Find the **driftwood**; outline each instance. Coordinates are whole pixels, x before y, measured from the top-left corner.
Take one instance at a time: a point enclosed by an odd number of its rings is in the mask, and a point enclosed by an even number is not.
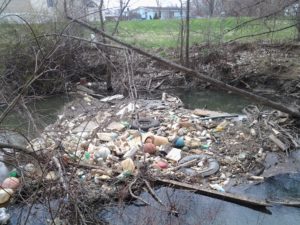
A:
[[[295,117],[300,117],[300,113],[297,109],[289,107],[279,103],[273,101],[269,99],[246,91],[227,84],[223,82],[213,78],[209,77],[205,71],[201,71],[201,73],[192,69],[183,66],[161,57],[150,53],[131,45],[124,42],[85,22],[69,16],[65,7],[65,11],[67,18],[90,30],[107,38],[140,54],[174,69],[180,70],[188,75],[192,75],[198,78],[210,83],[216,87],[229,91],[231,91],[242,96],[250,99],[256,102],[273,108],[289,114]]]
[[[236,114],[232,115],[228,115],[214,116],[199,118],[201,119],[198,119],[203,121],[204,120],[208,120],[221,119],[232,118],[240,116]]]
[[[87,164],[80,162],[79,163],[73,162],[68,162],[68,164],[73,166],[78,167],[89,169],[94,169],[96,170],[102,174],[107,175],[111,175],[111,174],[103,169],[104,168],[96,165],[93,165]]]
[[[263,200],[258,200],[238,195],[234,194],[221,192],[210,190],[194,185],[192,185],[172,180],[164,179],[157,179],[156,178],[157,182],[170,185],[175,186],[179,188],[191,189],[197,193],[211,197],[230,202],[237,204],[254,209],[255,210],[261,211],[269,214],[271,212],[265,208],[271,206],[271,204]]]
[[[269,139],[277,145],[282,151],[286,151],[287,150],[287,146],[280,140],[272,134],[270,136],[269,134]]]

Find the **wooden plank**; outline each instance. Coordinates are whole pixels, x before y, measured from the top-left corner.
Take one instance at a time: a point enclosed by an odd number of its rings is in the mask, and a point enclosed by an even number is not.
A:
[[[265,208],[273,206],[269,203],[263,200],[259,200],[235,194],[223,192],[219,192],[217,191],[211,190],[194,185],[184,183],[172,180],[164,179],[156,179],[157,181],[161,183],[175,186],[181,188],[190,189],[195,191],[200,194],[211,197],[226,201],[240,205],[260,211],[266,213],[270,214],[271,212],[270,211]]]

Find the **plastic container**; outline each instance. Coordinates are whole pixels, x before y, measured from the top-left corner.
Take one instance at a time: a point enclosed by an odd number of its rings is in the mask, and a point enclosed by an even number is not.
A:
[[[2,225],[7,224],[10,218],[10,213],[9,215],[6,211],[6,208],[0,208],[0,224]]]

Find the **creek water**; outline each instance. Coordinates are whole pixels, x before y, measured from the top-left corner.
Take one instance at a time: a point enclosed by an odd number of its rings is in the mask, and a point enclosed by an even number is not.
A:
[[[48,125],[56,121],[58,115],[61,111],[63,107],[67,102],[71,101],[72,98],[67,95],[59,95],[55,96],[49,97],[42,99],[36,100],[27,105],[30,112],[35,120],[38,129],[42,130]],[[5,119],[3,123],[1,123],[0,128],[3,129],[16,130],[25,134],[30,137],[36,136],[36,131],[34,131],[32,124],[27,115],[23,110],[16,112],[17,110],[10,113]],[[0,107],[0,115],[4,111],[4,107],[1,109]]]
[[[141,206],[142,202],[137,201],[128,205],[109,208],[101,213],[100,217],[112,225],[123,225],[127,224],[138,225],[158,224],[165,225],[240,225],[294,225],[299,225],[300,217],[300,209],[291,207],[275,206],[267,208],[272,214],[267,214],[259,211],[220,200],[192,193],[188,191],[162,187],[157,190],[156,193],[162,201],[166,204],[167,208],[160,206],[148,193],[144,193],[140,196],[152,206]],[[273,177],[258,185],[251,186],[234,191],[259,198],[263,198],[272,196],[280,199],[288,195],[291,198],[299,197],[300,189],[300,174],[287,174]],[[178,214],[172,214],[165,208],[176,210]]]
[[[231,113],[242,113],[242,109],[248,105],[254,104],[251,101],[241,97],[241,96],[223,91],[206,90],[200,91],[196,89],[177,89],[171,93],[175,93],[183,102],[186,108],[190,109],[201,108],[206,108],[210,110],[221,111]]]
[[[267,214],[231,203],[192,193],[188,191],[162,187],[155,191],[163,202],[170,208],[176,210],[178,214],[173,214],[160,205],[147,193],[142,193],[141,197],[150,203],[152,206],[142,206],[140,201],[135,201],[129,204],[119,204],[116,206],[107,207],[106,210],[99,212],[99,220],[103,220],[110,224],[116,225],[139,224],[137,225],[150,224],[169,225],[173,224],[192,225],[218,224],[222,225],[243,224],[258,225],[262,224],[283,225],[299,225],[300,217],[300,208],[277,206],[268,208],[272,214]],[[209,91],[185,90],[180,89],[173,92],[182,99],[187,108],[204,108],[234,113],[240,113],[245,106],[251,104],[251,102],[232,94]],[[257,185],[237,188],[231,191],[262,198],[272,198],[276,199],[287,198],[291,199],[300,198],[300,174],[286,174],[267,179],[264,183]],[[58,96],[35,102],[30,108],[33,112],[34,116],[39,115],[40,120],[39,127],[41,128],[55,121],[64,104],[70,100],[67,96]],[[46,219],[50,217],[48,211],[48,206],[37,204],[30,211],[29,206],[23,205],[17,205],[9,207],[9,212],[12,216],[9,224],[13,225],[18,224],[22,224],[30,213],[26,224],[47,224]],[[30,123],[17,113],[12,113],[1,127],[17,129],[30,132]]]

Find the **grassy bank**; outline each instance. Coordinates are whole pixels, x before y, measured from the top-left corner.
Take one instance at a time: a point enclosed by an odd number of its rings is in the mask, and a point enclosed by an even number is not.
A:
[[[288,18],[282,18],[274,20],[259,20],[248,23],[234,30],[234,28],[252,19],[250,18],[240,18],[230,17],[228,18],[210,18],[191,19],[190,28],[190,38],[191,44],[213,43],[226,42],[234,40],[238,40],[244,42],[248,42],[260,40],[287,41],[295,39],[297,35],[297,31],[295,27],[284,29],[295,22]],[[181,20],[172,19],[174,20],[141,20],[121,21],[119,27],[118,38],[129,43],[145,48],[162,48],[175,47],[179,46]],[[26,26],[19,24],[10,24],[0,23],[0,48],[5,47],[15,41],[19,42],[23,38],[27,35],[31,36],[31,32]],[[58,24],[39,24],[31,25],[37,36],[47,33],[59,33],[64,26],[64,23]],[[116,24],[112,22],[107,22],[107,29],[111,32]],[[82,29],[78,29],[77,35],[86,34],[89,39],[90,31],[82,31]],[[272,33],[271,30],[282,30],[278,32]],[[73,31],[78,26],[74,25]],[[266,33],[262,35],[255,34]]]
[[[291,40],[295,38],[296,34],[296,30],[294,27],[274,33],[268,33],[269,31],[282,29],[292,24],[293,21],[286,19],[279,19],[275,21],[271,20],[265,21],[260,20],[249,23],[235,30],[229,31],[238,25],[246,21],[250,20],[250,18],[235,18],[231,17],[226,19],[216,18],[210,18],[192,19],[190,26],[191,33],[190,38],[192,44],[199,44],[207,42],[216,43],[222,40],[226,42],[237,39],[241,41],[273,40],[276,41]],[[134,21],[122,21],[119,26],[119,31],[118,36],[129,43],[136,44],[141,47],[149,48],[170,47],[174,47],[178,46],[179,40],[179,35],[181,20],[149,20],[145,21],[139,20]],[[112,31],[114,24],[108,24],[108,28]],[[266,34],[257,36],[252,36],[253,35],[266,32]],[[245,36],[247,37],[240,39],[239,38]]]

